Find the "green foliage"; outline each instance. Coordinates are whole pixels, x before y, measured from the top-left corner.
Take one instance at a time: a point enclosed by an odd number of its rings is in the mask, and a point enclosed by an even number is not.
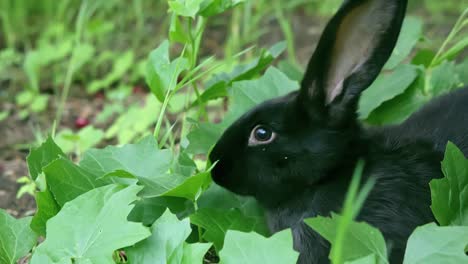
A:
[[[343,253],[343,261],[353,261],[368,256],[372,256],[372,260],[371,263],[388,263],[387,258],[387,250],[384,238],[383,237],[379,230],[365,223],[352,222],[349,227],[349,231],[345,239],[342,243],[345,245]],[[332,214],[332,218],[322,217],[318,217],[306,220],[306,223],[319,233],[333,245],[336,243],[336,232],[340,222],[344,219],[338,215]]]
[[[128,222],[127,217],[133,207],[131,203],[137,199],[136,193],[142,188],[137,186],[130,186],[126,188],[116,185],[108,185],[101,188],[96,188],[65,205],[57,215],[49,220],[47,227],[47,239],[35,250],[30,263],[54,263],[68,259],[68,262],[113,263],[112,256],[113,251],[123,247],[132,245],[150,235],[149,230],[138,223]]]
[[[206,254],[220,258],[220,263],[294,263],[299,255],[293,250],[291,230],[285,230],[270,237],[263,210],[253,198],[237,196],[211,182],[210,173],[213,165],[205,159],[225,128],[241,115],[259,103],[298,89],[302,73],[296,62],[292,27],[289,23],[289,12],[302,5],[301,1],[186,0],[156,1],[62,1],[40,0],[37,5],[20,0],[13,6],[10,1],[0,1],[0,18],[9,48],[0,52],[0,81],[13,79],[10,75],[19,65],[24,78],[21,85],[25,89],[14,96],[23,118],[42,112],[55,99],[58,128],[70,88],[80,84],[88,94],[104,90],[106,98],[103,114],[98,116],[98,127],[103,127],[117,113],[109,128],[103,130],[90,126],[78,131],[62,130],[31,151],[27,159],[30,177],[21,179],[24,188],[19,192],[35,194],[37,210],[33,218],[13,219],[0,209],[0,262],[12,263],[31,252],[31,263],[113,263],[124,261],[116,256],[126,254],[130,263],[203,263]],[[359,105],[360,119],[369,124],[393,124],[401,122],[432,98],[468,84],[468,63],[456,57],[467,49],[467,39],[463,32],[467,24],[466,11],[438,50],[419,46],[427,44],[427,37],[423,35],[422,19],[407,17],[396,48],[383,72],[364,94]],[[467,160],[454,145],[449,144],[442,166],[446,178],[431,181],[432,211],[441,226],[431,224],[419,227],[409,239],[404,263],[461,263],[466,262],[467,190]],[[373,181],[361,184],[363,164],[359,163],[341,213],[304,220],[332,244],[330,258],[333,263],[388,263],[386,245],[381,233],[370,225],[353,221],[372,187]],[[208,27],[224,23],[228,11],[230,15],[224,56],[208,57],[201,50]],[[286,42],[279,42],[268,49],[244,48],[258,41],[264,33],[264,18],[274,16],[278,21]],[[168,40],[147,42],[161,44],[150,53],[142,40],[148,29],[146,23],[167,10],[171,14],[157,23],[158,27],[168,31]],[[342,1],[317,1],[308,4],[325,16],[334,11]],[[131,95],[132,86],[144,80],[152,93],[141,97]],[[110,34],[123,27],[126,37],[115,39],[124,49],[112,48]],[[38,18],[45,13],[51,21],[40,21],[37,26],[28,19],[34,11]],[[117,142],[118,146],[94,149],[102,140]],[[42,94],[44,87],[56,91],[58,99]],[[271,66],[286,50],[288,56],[276,67]],[[0,120],[8,118],[10,110],[0,111]],[[46,239],[34,249],[39,235]],[[112,20],[116,13],[126,15]],[[226,104],[229,109],[226,114],[222,109]],[[18,33],[11,29],[18,25]]]
[[[432,98],[462,87],[468,83],[464,83],[465,69],[464,64],[457,64],[454,59],[468,44],[462,33],[468,24],[468,10],[466,10],[457,21],[451,32],[438,51],[422,50],[418,51],[411,63],[398,66],[412,51],[418,40],[422,38],[422,23],[418,18],[408,17],[405,21],[397,46],[384,70],[391,70],[380,75],[372,85],[364,92],[359,104],[360,118],[366,122],[374,125],[397,124],[402,122]]]
[[[431,223],[417,228],[409,238],[404,260],[404,264],[428,264],[445,263],[449,264],[468,263],[468,257],[465,252],[466,252],[468,244],[468,226],[458,226],[440,227],[433,223]]]
[[[188,244],[185,241],[191,233],[190,219],[178,220],[176,216],[167,211],[163,215],[154,222],[151,228],[152,235],[147,239],[127,249],[128,257],[131,263],[189,263],[201,263],[205,254],[212,244],[207,243]]]
[[[31,217],[22,218],[17,220],[11,216],[4,210],[0,209],[0,262],[6,264],[12,264],[17,263],[17,260],[26,255],[37,242],[37,235],[30,229],[29,225],[31,221]]]
[[[93,126],[88,126],[75,133],[69,129],[63,130],[56,134],[55,140],[56,144],[62,149],[64,153],[75,153],[78,155],[83,152],[93,147],[101,141],[104,137],[104,133],[102,130],[94,128]]]
[[[444,159],[442,162],[442,170],[445,176],[444,178],[432,180],[430,184],[431,188],[431,193],[432,203],[431,207],[437,220],[440,225],[457,225],[468,226],[468,161],[463,154],[453,143],[449,142],[447,146]]]
[[[211,208],[202,208],[190,216],[190,221],[197,226],[203,227],[206,231],[202,237],[208,241],[212,242],[218,251],[223,248],[223,241],[225,240],[225,236],[228,230],[236,230],[246,232],[256,231],[265,234],[267,233],[266,229],[261,219],[244,215],[239,209],[222,210],[218,210]]]
[[[263,263],[296,263],[299,254],[292,249],[292,235],[290,230],[284,230],[277,233],[270,238],[266,238],[254,233],[245,233],[237,231],[228,231],[226,238],[226,245],[220,253],[221,263],[231,264],[232,263],[244,263],[248,264]]]
[[[149,62],[147,67],[146,78],[147,83],[154,95],[162,102],[163,102],[166,95],[168,91],[172,91],[175,87],[177,83],[177,79],[181,72],[188,69],[188,60],[184,58],[178,58],[171,62],[169,58],[169,42],[166,40],[156,49],[150,53],[149,58]]]

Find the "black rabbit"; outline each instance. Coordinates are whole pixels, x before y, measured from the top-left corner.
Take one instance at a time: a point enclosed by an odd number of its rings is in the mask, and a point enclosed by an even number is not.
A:
[[[357,105],[361,92],[373,82],[392,52],[399,35],[408,0],[347,0],[326,27],[314,54],[309,63],[299,91],[261,104],[244,115],[226,130],[210,154],[211,162],[219,161],[212,172],[213,181],[237,194],[254,196],[266,209],[270,228],[274,232],[291,227],[293,232],[295,249],[300,252],[299,263],[328,263],[329,243],[303,223],[302,219],[319,215],[329,215],[331,211],[339,212],[356,162],[360,157],[365,160],[364,180],[371,177],[376,178],[376,184],[368,197],[358,218],[380,229],[390,247],[390,263],[402,263],[407,239],[415,227],[435,220],[430,209],[430,192],[428,183],[431,179],[443,177],[440,166],[447,140],[453,141],[468,155],[468,89],[461,89],[431,102],[401,125],[381,128],[365,128],[360,125],[356,115]]]

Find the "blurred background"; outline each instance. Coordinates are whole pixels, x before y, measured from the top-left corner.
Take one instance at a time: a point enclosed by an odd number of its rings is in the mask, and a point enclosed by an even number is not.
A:
[[[77,156],[90,147],[131,142],[144,135],[152,132],[160,105],[153,100],[145,81],[146,64],[149,53],[168,37],[170,27],[175,25],[166,0],[109,0],[105,1],[67,0],[0,0],[0,208],[8,208],[10,213],[16,216],[28,214],[34,207],[34,202],[24,187],[18,194],[18,189],[28,181],[28,173],[25,160],[30,148],[43,141],[52,130],[55,134],[56,141],[66,153]],[[278,60],[280,69],[298,78],[307,61],[326,22],[341,4],[342,0],[251,0],[221,15],[210,17],[200,45],[201,58],[215,55],[215,60],[223,62],[222,70],[227,70],[254,57],[257,48],[263,47],[268,48],[280,41],[286,40],[287,48]],[[410,0],[409,15],[415,18],[418,35],[417,50],[437,50],[442,45],[459,17],[468,4],[465,0]],[[176,96],[171,103],[171,112],[176,116],[184,106]],[[170,50],[175,53],[180,52],[182,45],[173,45]],[[243,51],[243,56],[233,56]],[[466,50],[458,58],[466,56]]]

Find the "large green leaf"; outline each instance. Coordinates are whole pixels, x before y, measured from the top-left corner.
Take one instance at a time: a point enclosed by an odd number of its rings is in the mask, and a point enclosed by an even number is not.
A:
[[[152,136],[148,136],[136,144],[128,144],[121,147],[109,146],[103,149],[93,149],[86,152],[80,164],[81,167],[97,175],[103,175],[112,174],[117,172],[126,173],[136,177],[145,187],[140,195],[146,198],[162,196],[170,196],[186,198],[192,200],[199,196],[201,192],[210,182],[209,174],[205,172],[188,177],[182,173],[193,171],[191,167],[186,164],[182,164],[187,161],[182,159],[177,160],[169,149],[158,149],[156,140]]]
[[[171,62],[169,56],[169,43],[166,39],[161,45],[150,53],[148,60],[147,68],[145,76],[146,81],[152,92],[156,96],[159,101],[163,102],[166,96],[167,91],[174,89],[177,83],[177,79],[180,73],[189,68],[189,63],[187,59],[180,57]],[[169,4],[173,3],[177,3],[180,1],[170,1]]]
[[[120,170],[130,173],[137,177],[148,178],[152,178],[166,174],[170,169],[174,159],[172,152],[169,150],[164,150],[158,149],[157,142],[151,135],[134,144],[127,144],[119,147],[117,146],[109,146],[103,149],[92,149],[84,153],[80,166],[96,175],[103,175]]]
[[[468,248],[468,226],[460,226],[440,227],[433,223],[431,223],[426,225],[418,227],[409,238],[404,259],[404,264],[438,264],[442,263],[447,264],[455,264],[468,263],[468,257],[465,252]]]
[[[181,184],[170,190],[161,195],[167,196],[182,197],[194,201],[198,198],[204,189],[208,186],[211,181],[210,174],[209,172],[203,172],[197,174],[193,176],[187,177]]]
[[[28,167],[32,178],[36,180],[40,179],[39,175],[43,174],[43,168],[59,158],[63,159],[65,155],[61,149],[56,144],[52,138],[48,137],[46,141],[37,148],[32,149],[27,158]],[[36,193],[35,197],[36,203],[38,209],[31,222],[31,228],[40,235],[45,235],[45,228],[47,220],[56,214],[59,209],[57,202],[48,188],[46,188]]]
[[[37,236],[29,226],[32,218],[31,217],[27,217],[20,219],[16,219],[11,216],[4,210],[0,209],[0,263],[5,264],[15,264],[19,258],[24,257],[33,247],[37,242]]]
[[[376,109],[385,102],[390,100],[403,93],[414,81],[417,77],[418,73],[416,66],[408,65],[401,65],[394,70],[391,74],[385,75],[380,75],[371,86],[364,91],[359,102],[359,110],[360,118],[364,119],[368,118],[371,112]]]
[[[432,203],[431,208],[438,222],[442,225],[464,225],[468,226],[468,161],[463,154],[453,143],[449,142],[446,148],[445,157],[442,163],[442,169],[445,177],[441,179],[435,179],[430,182]]]
[[[368,256],[369,255],[374,253],[377,258],[377,263],[388,263],[387,258],[387,250],[385,241],[383,236],[378,229],[375,228],[364,222],[352,222],[345,237],[343,244],[343,261],[351,261]],[[318,217],[306,219],[305,222],[332,244],[332,249],[336,237],[336,233],[338,225],[342,217],[333,213],[331,218],[319,216]]]
[[[60,263],[114,263],[112,255],[115,250],[132,245],[150,236],[150,231],[139,223],[128,222],[127,217],[134,205],[130,205],[137,199],[136,193],[142,189],[138,186],[132,186],[125,188],[114,184],[94,189],[65,204],[61,211],[47,222],[47,238],[35,251],[31,260],[31,264]]]
[[[228,126],[241,115],[258,104],[269,99],[281,96],[299,88],[298,83],[290,80],[287,76],[272,66],[266,72],[264,76],[256,80],[242,81],[232,83],[232,103],[229,111],[222,123],[218,125],[210,124],[204,124],[190,132],[188,136],[190,142],[187,148],[187,152],[195,154],[206,153],[213,146],[224,129]]]
[[[266,233],[265,227],[262,222],[258,218],[247,216],[238,209],[221,210],[210,208],[204,208],[200,209],[190,216],[190,221],[194,224],[204,228],[205,230],[203,237],[206,240],[214,243],[215,248],[219,251],[223,246],[224,238],[228,230],[237,230],[245,232],[256,231],[262,233]]]
[[[255,233],[245,233],[237,231],[229,231],[227,232],[225,245],[219,254],[221,264],[236,264],[240,263],[247,264],[253,264],[264,263],[273,264],[296,263],[299,253],[293,250],[293,241],[290,228],[275,234],[271,238],[267,238]]]
[[[167,210],[160,218],[158,218],[151,227],[152,235],[145,240],[126,250],[128,256],[131,263],[139,263],[143,264],[148,263],[160,263],[181,264],[184,258],[189,263],[202,263],[202,259],[210,245],[208,244],[204,244],[196,246],[187,244],[185,241],[191,232],[190,222],[188,218],[181,220]],[[198,258],[194,260],[192,257]]]
[[[265,227],[264,230],[267,230],[266,226],[265,217],[264,218],[265,213],[263,209],[259,203],[252,197],[241,196],[237,195],[214,183],[212,183],[208,189],[204,191],[197,201],[198,208],[210,208],[220,210],[231,210],[232,208],[236,208],[240,210],[245,216],[257,218],[257,222],[263,222]]]
[[[59,212],[60,208],[52,193],[48,189],[41,192],[37,192],[35,195],[37,209],[36,213],[33,218],[30,225],[33,230],[40,235],[46,236],[46,224],[49,219],[54,216]]]
[[[74,163],[69,160],[64,158],[60,158],[52,162],[43,169],[46,176],[47,184],[48,187],[52,193],[59,206],[62,207],[65,203],[74,199],[80,195],[88,191],[101,186],[111,183],[110,179],[99,179],[99,175],[91,173],[74,164]]]
[[[380,125],[397,124],[402,122],[408,118],[411,114],[419,109],[432,98],[428,96],[423,92],[425,80],[424,76],[422,72],[420,72],[419,76],[410,86],[403,94],[401,94],[390,100],[385,102],[380,106],[372,112],[366,120],[369,123],[375,125]]]
[[[202,264],[207,263],[204,261],[204,257],[211,246],[211,243],[201,243],[187,244],[187,242],[184,246],[182,261],[179,263],[184,264]]]
[[[66,156],[53,140],[50,136],[49,138],[37,148],[33,148],[27,158],[27,161],[30,174],[34,181],[38,176],[38,175],[42,173],[42,169],[47,165],[60,157],[64,157]]]
[[[398,41],[394,50],[389,60],[385,65],[385,69],[393,69],[408,57],[414,47],[422,36],[423,24],[420,18],[410,16],[406,16]]]

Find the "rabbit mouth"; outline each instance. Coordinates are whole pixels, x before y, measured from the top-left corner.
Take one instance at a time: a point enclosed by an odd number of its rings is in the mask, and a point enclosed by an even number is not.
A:
[[[242,195],[252,195],[245,187],[246,185],[242,177],[242,175],[233,170],[233,166],[229,166],[229,165],[219,160],[211,172],[211,176],[214,182],[224,188],[237,194]]]

